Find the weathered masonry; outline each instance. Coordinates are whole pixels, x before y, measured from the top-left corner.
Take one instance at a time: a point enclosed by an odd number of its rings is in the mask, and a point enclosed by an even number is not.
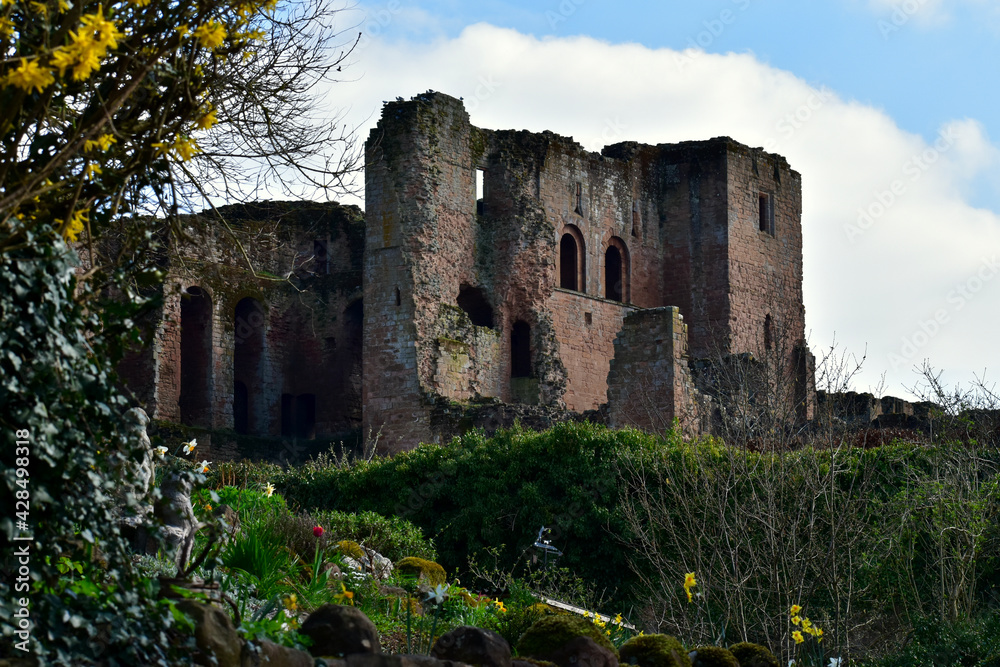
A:
[[[654,146],[620,142],[596,154],[557,134],[486,130],[473,126],[461,100],[434,92],[387,104],[366,145],[366,211],[335,205],[264,203],[225,210],[232,232],[206,225],[168,252],[164,307],[152,323],[153,345],[124,364],[123,373],[153,418],[206,429],[216,459],[247,454],[274,458],[290,442],[322,442],[349,430],[378,433],[385,451],[398,451],[479,425],[493,428],[518,418],[537,425],[586,413],[587,418],[659,430],[678,420],[688,433],[712,428],[728,359],[772,360],[778,372],[767,381],[793,387],[787,406],[799,421],[809,419],[813,408],[812,360],[804,341],[800,175],[781,157],[725,138]]]
[[[804,341],[800,175],[781,157],[724,138],[671,145],[615,144],[597,154],[551,132],[494,131],[473,127],[461,101],[439,93],[427,93],[410,101],[389,103],[367,142],[363,407],[365,423],[402,447],[437,438],[434,406],[442,401],[468,402],[487,398],[580,411],[600,409],[612,424],[659,428],[677,418],[692,432],[708,426],[710,406],[694,387],[687,359],[724,359],[740,354],[777,357],[780,374],[797,391],[791,399],[802,420],[812,416],[812,362]]]

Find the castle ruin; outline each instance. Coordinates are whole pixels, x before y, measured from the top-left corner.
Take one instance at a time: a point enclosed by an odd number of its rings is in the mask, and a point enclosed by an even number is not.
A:
[[[276,441],[326,439],[351,428],[381,432],[380,443],[389,453],[443,439],[473,425],[482,414],[585,414],[610,424],[661,430],[677,419],[689,434],[712,429],[714,365],[734,357],[776,359],[780,378],[795,390],[788,399],[797,419],[810,420],[814,401],[813,362],[805,343],[802,289],[801,178],[783,158],[726,138],[651,146],[626,141],[593,153],[557,134],[488,130],[473,126],[461,100],[430,91],[411,100],[387,103],[366,144],[365,212],[335,205],[260,204],[226,211],[234,219],[232,236],[207,226],[170,250],[163,309],[153,324],[154,344],[123,365],[123,374],[155,419],[259,438],[256,446],[215,444],[228,439],[212,436],[219,455],[273,456]]]

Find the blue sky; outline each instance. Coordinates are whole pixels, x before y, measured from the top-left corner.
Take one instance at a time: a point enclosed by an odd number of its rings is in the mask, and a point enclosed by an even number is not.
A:
[[[992,0],[710,0],[695,3],[579,0],[454,2],[449,0],[391,1],[359,5],[344,14],[344,27],[357,26],[366,36],[329,98],[365,136],[377,120],[382,101],[435,89],[465,99],[474,124],[488,128],[545,129],[573,136],[591,151],[623,139],[653,143],[726,136],[785,155],[803,176],[805,297],[811,345],[818,352],[833,340],[868,358],[854,388],[868,391],[886,373],[886,393],[904,396],[917,379],[911,368],[926,358],[946,371],[945,381],[966,382],[986,368],[1000,373],[1000,354],[993,344],[1000,322],[1000,198],[1000,125],[997,65],[1000,61],[1000,2]]]

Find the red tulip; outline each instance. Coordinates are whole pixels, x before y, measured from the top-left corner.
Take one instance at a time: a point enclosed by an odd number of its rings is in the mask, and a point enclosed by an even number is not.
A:
[[[320,538],[323,534],[324,533],[324,529],[320,526],[315,526],[313,529],[313,533],[316,538]]]

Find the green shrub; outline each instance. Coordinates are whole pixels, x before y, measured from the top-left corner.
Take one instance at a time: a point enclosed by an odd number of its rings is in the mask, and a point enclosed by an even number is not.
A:
[[[621,664],[637,665],[639,667],[690,667],[690,660],[686,651],[680,641],[670,635],[653,634],[632,637],[619,648]]]
[[[728,649],[736,658],[739,663],[740,667],[779,667],[779,663],[777,659],[769,649],[761,645],[748,642],[742,642],[732,646]]]
[[[267,495],[265,491],[253,488],[240,488],[232,486],[225,486],[213,492],[219,497],[217,501],[212,498],[213,491],[207,489],[200,489],[192,494],[192,501],[195,506],[202,506],[208,503],[217,503],[227,505],[239,514],[241,521],[252,515],[257,515],[275,512],[287,513],[287,506],[285,500],[280,494]]]
[[[517,643],[517,653],[521,655],[543,659],[562,647],[572,639],[579,636],[587,637],[610,651],[617,657],[618,652],[605,635],[597,626],[587,619],[572,615],[549,615],[538,620],[527,630]]]
[[[719,647],[706,646],[695,649],[695,653],[692,663],[692,667],[742,667],[737,659],[729,650]]]
[[[417,580],[421,580],[432,586],[443,585],[446,581],[447,577],[444,568],[437,563],[429,560],[416,557],[407,557],[397,562],[395,567],[398,573],[405,576],[414,576]]]
[[[349,540],[374,550],[394,562],[410,555],[433,560],[437,559],[437,555],[433,542],[425,538],[421,529],[405,519],[393,516],[385,516],[369,511],[355,513],[334,511],[314,511],[309,514],[314,524],[323,526],[337,540]]]
[[[993,611],[972,619],[964,619],[951,623],[929,618],[920,618],[913,625],[912,635],[899,652],[877,661],[869,663],[870,667],[908,667],[915,665],[950,667],[954,665],[965,667],[1000,667],[1000,614]]]

